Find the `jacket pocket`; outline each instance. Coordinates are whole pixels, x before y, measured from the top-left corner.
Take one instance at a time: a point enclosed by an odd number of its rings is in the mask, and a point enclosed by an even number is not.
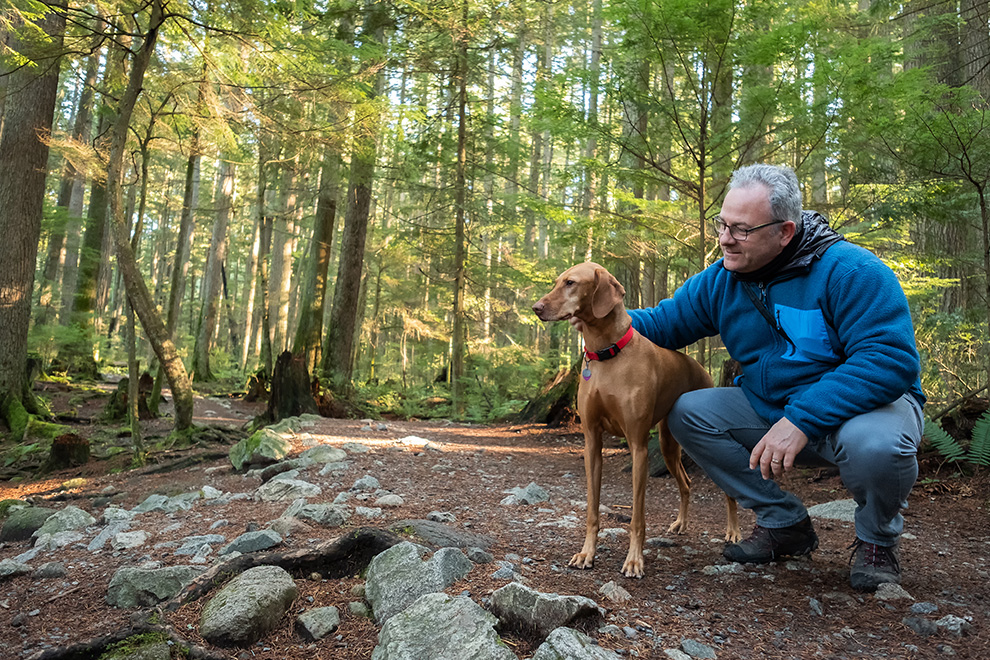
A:
[[[778,304],[774,306],[777,323],[791,341],[788,344],[787,350],[782,357],[784,359],[802,362],[816,362],[835,363],[841,359],[832,347],[825,319],[820,309],[804,310]]]

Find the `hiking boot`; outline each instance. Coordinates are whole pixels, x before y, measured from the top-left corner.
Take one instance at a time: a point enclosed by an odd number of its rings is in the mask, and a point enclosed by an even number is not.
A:
[[[853,588],[862,591],[875,591],[880,584],[887,583],[899,584],[901,580],[901,571],[898,558],[897,546],[881,546],[858,539],[849,548],[853,550],[850,559],[851,566],[850,577],[850,583]]]
[[[730,561],[742,563],[768,563],[789,556],[809,555],[813,551],[818,548],[819,542],[809,517],[806,516],[802,521],[788,527],[772,529],[756,525],[752,534],[741,542],[727,545],[723,551],[723,556]]]

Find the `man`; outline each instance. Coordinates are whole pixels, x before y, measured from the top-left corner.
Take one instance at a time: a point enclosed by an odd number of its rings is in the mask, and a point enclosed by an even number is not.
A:
[[[923,427],[919,358],[907,301],[895,275],[873,253],[844,241],[818,213],[802,211],[800,188],[794,172],[785,166],[753,165],[736,171],[715,224],[724,258],[686,281],[673,297],[650,309],[630,310],[635,329],[659,345],[676,349],[719,333],[731,356],[742,364],[738,387],[701,390],[682,395],[668,416],[670,428],[684,449],[725,492],[756,513],[757,524],[751,536],[724,549],[723,556],[734,562],[767,563],[784,557],[808,554],[818,547],[818,539],[803,503],[772,480],[799,464],[834,464],[857,504],[850,582],[855,589],[873,590],[883,582],[901,582],[897,547],[904,520],[900,514],[918,474],[916,455]]]

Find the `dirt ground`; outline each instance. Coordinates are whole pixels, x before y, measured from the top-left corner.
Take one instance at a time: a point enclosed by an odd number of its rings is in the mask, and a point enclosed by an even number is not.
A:
[[[989,658],[990,578],[990,477],[985,473],[960,477],[933,457],[922,457],[922,473],[906,512],[906,537],[902,545],[903,587],[914,599],[883,601],[848,586],[849,544],[855,539],[852,523],[815,520],[822,546],[810,559],[719,573],[725,517],[723,497],[700,471],[692,469],[693,489],[690,530],[676,537],[666,531],[676,512],[677,492],[670,478],[651,478],[647,495],[647,537],[656,539],[647,556],[646,577],[635,581],[619,574],[629,538],[622,531],[604,535],[593,570],[567,569],[567,562],[582,543],[584,508],[583,443],[578,427],[552,429],[537,425],[468,426],[441,421],[381,421],[325,419],[308,431],[316,442],[339,446],[358,441],[371,449],[348,457],[353,467],[335,483],[322,483],[327,501],[367,473],[406,502],[370,524],[378,526],[439,511],[454,513],[458,525],[496,538],[490,550],[498,561],[512,555],[528,585],[539,591],[589,596],[607,609],[608,631],[593,633],[599,644],[631,657],[666,658],[665,651],[690,638],[714,648],[719,658]],[[72,545],[58,552],[69,573],[64,579],[39,580],[23,575],[0,583],[0,658],[25,658],[125,628],[133,611],[115,610],[104,603],[109,581],[116,569],[147,557],[168,564],[187,563],[154,544],[203,532],[220,516],[231,524],[222,531],[231,539],[253,523],[263,526],[282,512],[287,503],[264,504],[245,499],[214,511],[197,505],[189,515],[143,514],[139,526],[155,536],[138,554],[104,551],[96,554]],[[229,446],[217,445],[154,454],[149,467],[112,473],[127,463],[121,458],[99,461],[40,480],[0,483],[0,498],[25,498],[57,509],[69,503],[99,515],[98,496],[130,508],[154,493],[173,495],[210,485],[230,493],[251,492],[260,482],[235,473],[223,455]],[[249,650],[210,649],[233,658],[285,659],[330,658],[345,660],[370,658],[378,628],[346,611],[357,576],[343,581],[297,580],[305,607],[336,605],[343,613],[338,633],[312,645],[293,634],[291,611],[276,632]],[[609,509],[602,527],[626,530],[631,509],[628,452],[614,439],[606,444],[602,501]],[[847,497],[838,477],[823,470],[791,472],[784,480],[809,506]],[[197,399],[196,423],[239,427],[261,408],[235,399]],[[967,619],[972,628],[960,638],[943,632],[923,638],[902,622],[915,615],[932,621],[949,614]],[[467,593],[482,605],[493,590],[507,583],[490,577],[497,565],[479,565],[449,593]],[[504,506],[505,490],[535,482],[550,492],[550,502],[527,506]],[[194,634],[201,600],[172,615],[168,621],[195,643],[206,644]],[[313,527],[287,541],[288,547],[301,547],[341,535],[342,530]],[[613,581],[632,596],[622,603],[609,600],[599,589]],[[535,651],[530,639],[505,638],[521,659]],[[27,543],[0,544],[0,559],[13,558],[28,549]],[[396,442],[410,435],[428,439],[436,450],[412,447]],[[938,612],[919,616],[909,610],[915,602],[935,603]],[[75,412],[83,420],[101,401],[96,397]],[[752,512],[740,511],[744,534],[753,526]],[[97,434],[101,425],[79,423],[80,434]],[[160,472],[183,458],[188,468]],[[167,420],[152,424],[149,432],[167,430]],[[85,480],[66,489],[62,484],[78,476]],[[369,526],[355,517],[349,526]]]

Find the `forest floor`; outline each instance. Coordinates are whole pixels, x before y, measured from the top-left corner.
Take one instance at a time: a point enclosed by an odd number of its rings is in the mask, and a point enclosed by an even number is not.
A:
[[[443,510],[455,514],[456,524],[496,539],[490,551],[498,561],[510,556],[528,585],[539,591],[587,596],[606,608],[610,632],[593,632],[599,644],[628,656],[666,658],[665,651],[690,638],[714,648],[718,658],[990,658],[990,474],[959,475],[933,457],[922,457],[922,474],[910,500],[901,555],[907,599],[887,601],[853,591],[848,584],[849,544],[855,539],[852,523],[815,519],[822,546],[810,559],[733,570],[721,556],[725,514],[723,497],[700,471],[694,468],[690,530],[682,536],[666,533],[677,509],[677,490],[669,477],[651,478],[647,495],[647,537],[659,539],[648,551],[645,578],[628,580],[619,574],[629,537],[620,531],[604,535],[593,570],[567,569],[567,562],[582,543],[584,510],[583,441],[578,427],[550,428],[540,425],[464,425],[445,421],[361,420],[323,419],[308,431],[312,440],[331,445],[360,442],[371,450],[349,456],[352,468],[323,494],[328,501],[367,473],[406,502],[372,523],[374,527]],[[173,538],[174,514],[143,514],[141,526],[157,534],[137,555],[68,546],[60,552],[69,572],[64,581],[20,576],[0,583],[0,658],[23,658],[126,628],[131,611],[112,609],[105,601],[109,580],[118,568],[148,558],[167,564],[187,563],[157,543]],[[234,471],[225,456],[230,444],[219,444],[153,453],[148,467],[127,470],[127,455],[92,460],[83,467],[39,478],[0,482],[0,498],[23,498],[58,509],[67,502],[100,517],[93,499],[113,492],[113,502],[130,509],[154,492],[169,495],[198,490],[207,483],[227,493],[249,492],[260,483]],[[343,617],[338,632],[316,645],[307,644],[293,633],[291,610],[276,632],[248,651],[210,650],[238,658],[333,658],[343,660],[371,658],[378,630],[370,621],[347,613],[356,577],[338,581],[298,580],[301,600],[314,606],[336,605]],[[627,450],[614,438],[605,447],[602,502],[609,510],[602,527],[627,530],[632,500]],[[230,540],[253,523],[263,526],[287,506],[245,500],[215,511],[197,506],[196,524],[206,530],[215,517],[227,519]],[[196,423],[239,429],[263,408],[235,398],[196,397]],[[785,476],[784,483],[810,506],[848,497],[835,473],[800,469]],[[973,626],[960,638],[943,631],[922,637],[903,622],[917,602],[934,603],[938,612],[920,616],[934,621],[949,614],[966,619]],[[480,604],[507,581],[491,578],[498,565],[479,565],[447,591],[468,594]],[[85,436],[115,437],[96,416],[105,398],[96,393],[82,400],[75,392],[75,431]],[[550,492],[550,502],[526,506],[501,504],[508,490],[535,482]],[[287,547],[300,547],[339,536],[342,530],[313,527],[286,540]],[[193,624],[202,603],[176,612],[170,623],[201,645]],[[532,641],[505,636],[520,659],[533,654]],[[632,596],[618,603],[599,590],[612,581]],[[27,549],[27,543],[0,544],[0,559],[13,558]],[[427,439],[435,449],[426,451],[396,441],[411,435]],[[46,393],[56,410],[67,403],[74,390]],[[149,435],[168,433],[168,418],[147,424]],[[753,526],[752,512],[740,511],[744,535]],[[203,533],[187,518],[182,535]],[[350,526],[369,526],[353,517]]]

